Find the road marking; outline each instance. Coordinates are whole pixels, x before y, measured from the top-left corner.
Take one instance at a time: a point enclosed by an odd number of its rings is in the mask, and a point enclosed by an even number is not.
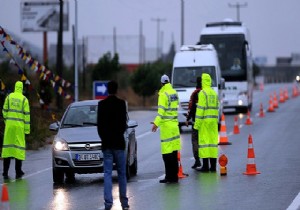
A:
[[[146,132],[136,137],[137,139],[138,137],[138,139],[143,137],[152,133],[153,132],[149,131],[147,132]]]
[[[286,210],[299,210],[300,208],[300,191],[298,194],[290,205]]]
[[[47,168],[36,172],[34,173],[32,173],[24,176],[23,175],[21,179],[24,178],[26,178],[39,174],[49,170],[53,168],[51,167]],[[15,181],[20,180],[18,179],[9,179],[8,182],[17,182]],[[5,182],[0,184],[2,186],[4,183],[5,185]]]

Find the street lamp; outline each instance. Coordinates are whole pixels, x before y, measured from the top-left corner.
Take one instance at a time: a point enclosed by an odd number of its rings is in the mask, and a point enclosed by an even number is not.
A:
[[[75,20],[74,43],[75,46],[74,51],[74,66],[75,82],[74,95],[75,93],[74,99],[75,97],[75,101],[78,101],[78,14],[77,0],[75,0]]]

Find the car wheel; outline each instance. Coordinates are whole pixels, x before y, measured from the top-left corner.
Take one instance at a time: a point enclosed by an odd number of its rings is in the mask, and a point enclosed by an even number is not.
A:
[[[126,175],[128,181],[131,177],[130,169],[129,160],[127,160],[126,167]]]
[[[72,172],[66,172],[66,182],[69,183],[74,183],[75,181],[75,174]]]
[[[58,183],[59,184],[64,182],[64,172],[56,169],[54,167],[53,170],[53,181],[54,183]]]
[[[136,176],[137,174],[138,165],[137,164],[137,146],[136,144],[135,151],[135,155],[133,164],[130,166],[130,173],[132,176]]]

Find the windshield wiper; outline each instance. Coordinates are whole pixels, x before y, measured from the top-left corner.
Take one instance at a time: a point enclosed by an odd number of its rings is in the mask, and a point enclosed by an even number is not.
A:
[[[67,124],[63,124],[62,127],[81,127],[84,125],[80,124],[76,124],[66,123]]]
[[[97,123],[91,122],[83,122],[83,125],[92,125],[97,126]]]

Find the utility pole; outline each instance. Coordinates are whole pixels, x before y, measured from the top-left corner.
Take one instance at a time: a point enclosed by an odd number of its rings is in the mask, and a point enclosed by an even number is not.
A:
[[[240,8],[248,7],[247,6],[247,2],[243,4],[238,3],[234,4],[230,4],[229,2],[228,6],[231,8],[236,8],[237,10],[237,21],[240,21]]]
[[[63,0],[60,0],[59,3],[60,3],[59,20],[59,27],[57,39],[57,48],[56,72],[58,76],[62,77],[63,71],[63,4],[64,4]],[[57,91],[56,96],[56,103],[57,109],[62,110],[63,108],[63,102],[62,97]],[[58,86],[60,85],[60,82],[56,82]]]
[[[153,18],[150,20],[158,22],[157,23],[157,59],[159,59],[160,55],[160,22],[165,21],[165,19],[157,18]]]
[[[181,0],[181,47],[184,43],[184,0]]]

